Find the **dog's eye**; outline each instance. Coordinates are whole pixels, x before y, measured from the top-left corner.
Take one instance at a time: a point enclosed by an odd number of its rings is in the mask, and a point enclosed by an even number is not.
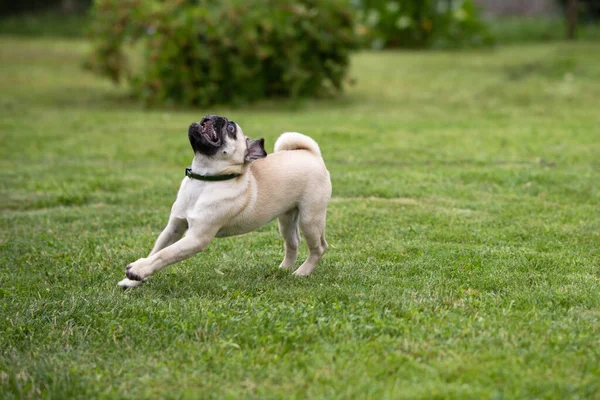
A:
[[[234,124],[233,123],[229,123],[227,127],[228,132],[233,133],[234,133],[236,129]]]

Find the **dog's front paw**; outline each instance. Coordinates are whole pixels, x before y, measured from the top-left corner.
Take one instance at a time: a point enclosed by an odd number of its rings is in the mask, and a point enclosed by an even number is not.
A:
[[[151,273],[148,268],[145,264],[146,259],[140,259],[126,266],[126,274],[127,278],[133,281],[144,281]]]
[[[126,268],[126,274],[127,278],[133,281],[141,281],[144,279],[139,275],[137,274],[133,268],[133,266],[132,264],[128,264]]]
[[[125,290],[130,288],[134,288],[143,284],[145,282],[141,281],[131,280],[127,278],[118,282],[117,286],[122,287],[124,291]]]

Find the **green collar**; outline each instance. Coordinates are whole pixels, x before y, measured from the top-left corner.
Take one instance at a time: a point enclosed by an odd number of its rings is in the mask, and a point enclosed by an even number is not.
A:
[[[216,175],[204,175],[196,174],[191,171],[191,167],[187,167],[186,170],[185,175],[190,178],[193,179],[205,181],[221,181],[233,179],[241,175],[239,174]]]

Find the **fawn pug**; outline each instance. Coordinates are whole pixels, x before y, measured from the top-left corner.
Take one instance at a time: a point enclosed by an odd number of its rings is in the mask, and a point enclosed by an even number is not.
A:
[[[206,248],[214,237],[224,237],[249,233],[278,217],[279,232],[284,238],[285,256],[279,267],[290,269],[295,266],[300,239],[299,228],[302,232],[309,250],[308,258],[293,274],[301,276],[310,274],[328,247],[325,237],[326,211],[331,195],[331,182],[318,145],[315,141],[307,136],[293,132],[283,133],[276,142],[273,153],[267,155],[264,149],[264,139],[253,140],[245,136],[240,126],[224,117],[209,114],[198,123],[192,123],[187,133],[194,153],[194,158],[181,184],[167,224],[147,257],[139,259],[126,267],[126,278],[117,284],[124,288],[139,286],[150,276],[169,265],[191,257]]]

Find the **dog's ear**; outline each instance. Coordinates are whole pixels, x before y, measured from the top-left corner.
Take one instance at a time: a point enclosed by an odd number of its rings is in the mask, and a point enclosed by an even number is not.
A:
[[[245,158],[245,162],[250,162],[260,158],[263,158],[267,156],[267,154],[264,148],[264,140],[263,138],[256,140],[246,138],[247,146],[247,150],[248,148],[247,154]]]

